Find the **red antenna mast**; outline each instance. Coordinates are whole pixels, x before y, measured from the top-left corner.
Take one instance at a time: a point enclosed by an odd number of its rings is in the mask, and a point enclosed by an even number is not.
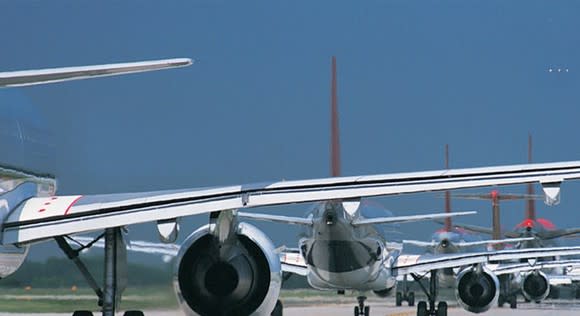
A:
[[[340,163],[340,149],[339,130],[337,96],[337,80],[336,61],[336,57],[332,55],[332,68],[331,91],[331,176],[335,177],[340,176],[340,172],[341,168]]]

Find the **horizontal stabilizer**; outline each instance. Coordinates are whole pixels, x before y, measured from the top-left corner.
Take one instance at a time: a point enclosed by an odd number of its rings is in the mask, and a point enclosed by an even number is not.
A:
[[[356,226],[364,225],[379,224],[388,224],[401,223],[421,221],[437,219],[457,216],[472,215],[478,213],[474,211],[464,211],[466,212],[442,213],[420,215],[402,216],[384,217],[374,218],[356,219],[351,223]]]
[[[237,214],[239,218],[249,219],[253,220],[274,222],[288,224],[302,225],[311,226],[313,223],[312,218],[295,217],[275,215],[255,213],[239,212]]]
[[[169,59],[148,61],[108,64],[87,66],[67,67],[33,70],[0,72],[0,87],[13,87],[35,85],[97,77],[118,75],[150,71],[187,66],[192,64],[192,60],[187,58]]]

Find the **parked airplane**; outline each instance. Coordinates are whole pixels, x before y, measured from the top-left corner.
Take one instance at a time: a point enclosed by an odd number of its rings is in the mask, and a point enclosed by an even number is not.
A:
[[[361,198],[499,185],[540,182],[546,195],[546,203],[559,202],[561,181],[580,179],[580,161],[403,173],[272,182],[218,187],[121,194],[54,196],[37,197],[39,184],[27,181],[1,195],[2,217],[1,239],[4,249],[19,249],[21,253],[1,253],[0,257],[13,259],[0,261],[3,265],[18,264],[24,259],[29,243],[54,239],[76,264],[94,289],[102,304],[103,316],[113,315],[123,286],[122,281],[125,253],[121,228],[127,225],[156,221],[162,241],[174,241],[178,233],[179,217],[208,214],[210,223],[194,231],[183,243],[175,261],[175,288],[181,305],[187,314],[216,315],[268,315],[274,310],[280,290],[281,264],[272,242],[257,228],[240,220],[247,218],[302,225],[311,233],[299,242],[310,282],[334,290],[347,288],[388,291],[394,287],[398,275],[431,271],[431,280],[436,280],[436,270],[463,267],[458,276],[458,299],[469,311],[480,312],[486,310],[498,297],[497,277],[482,265],[491,261],[572,255],[580,254],[580,247],[502,250],[478,253],[423,256],[400,255],[399,251],[388,249],[386,241],[378,234],[373,225],[446,217],[452,214],[421,215],[375,218],[366,218],[360,213]],[[67,235],[103,230],[105,245],[105,276],[102,289],[84,267],[76,251],[64,240]],[[309,218],[240,212],[255,207],[307,202],[320,202]],[[447,307],[445,301],[436,305],[435,290],[431,290],[428,303],[418,302],[418,315],[446,315]],[[132,310],[124,315],[143,315]],[[363,313],[368,316],[370,310],[365,305]]]

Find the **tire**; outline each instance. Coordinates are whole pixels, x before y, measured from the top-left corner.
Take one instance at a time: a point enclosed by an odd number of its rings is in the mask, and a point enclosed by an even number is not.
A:
[[[401,292],[397,292],[396,295],[396,306],[401,306],[402,304],[402,294]]]
[[[448,306],[446,302],[444,301],[442,301],[438,303],[436,314],[438,316],[447,316],[447,312]]]
[[[415,301],[414,292],[409,292],[407,302],[408,300],[408,306],[413,306],[415,305]]]
[[[365,306],[364,309],[364,316],[369,316],[370,314],[370,306]]]
[[[517,307],[517,296],[515,295],[511,295],[509,298],[510,308],[512,309],[516,309]]]
[[[283,305],[281,301],[279,300],[277,300],[276,304],[273,311],[272,310],[271,316],[283,316]]]
[[[420,301],[417,305],[417,316],[428,316],[427,305],[428,304],[424,301]]]
[[[354,316],[360,316],[359,309],[358,305],[357,307],[356,305],[354,308]]]
[[[558,299],[560,296],[560,289],[558,287],[552,286],[550,288],[550,292],[548,296],[550,298],[554,299]]]
[[[128,310],[130,311],[125,311],[123,315],[124,316],[144,316],[144,313],[142,311],[134,310]]]
[[[93,316],[93,315],[92,311],[83,310],[73,311],[73,316]]]
[[[498,297],[498,307],[501,307],[499,308],[503,307],[503,306],[505,302],[504,296],[501,293]]]

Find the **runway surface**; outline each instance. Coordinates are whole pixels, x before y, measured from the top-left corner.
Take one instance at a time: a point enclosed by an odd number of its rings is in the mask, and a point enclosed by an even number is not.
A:
[[[524,303],[520,303],[517,309],[513,310],[508,308],[493,308],[482,315],[531,316],[547,316],[562,315],[567,316],[576,315],[580,315],[580,301],[550,301],[542,304]],[[284,316],[336,316],[343,315],[348,316],[353,314],[354,305],[348,305],[342,304],[339,305],[304,306],[302,307],[297,306],[285,307],[284,312]],[[373,303],[371,306],[371,316],[411,316],[416,315],[416,309],[413,307],[395,307],[394,304],[388,304]],[[176,310],[169,311],[145,311],[145,316],[166,316],[183,315],[182,311]],[[60,313],[55,314],[43,313],[39,314],[13,313],[0,313],[0,316],[21,316],[25,315],[42,316],[69,316],[73,313],[68,314]],[[450,306],[448,313],[449,316],[470,315],[477,315],[468,312],[458,307]],[[117,315],[122,316],[122,312]],[[94,315],[100,315],[98,312]]]

